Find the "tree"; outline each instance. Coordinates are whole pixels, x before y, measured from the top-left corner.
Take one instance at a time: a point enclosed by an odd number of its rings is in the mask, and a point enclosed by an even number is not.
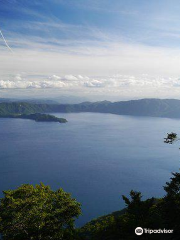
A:
[[[138,226],[140,226],[146,228],[150,227],[152,228],[161,227],[162,225],[161,220],[161,216],[157,208],[158,204],[161,200],[162,199],[159,199],[151,198],[143,201],[142,198],[141,192],[137,192],[132,190],[130,194],[131,199],[126,198],[128,197],[123,196],[123,200],[125,201],[127,208],[127,210],[125,214],[126,216],[126,222],[128,218],[128,222],[132,224],[128,224],[128,228],[129,226],[134,234],[134,229]],[[130,228],[129,231],[130,233]]]
[[[55,240],[68,239],[68,240],[73,239],[74,229],[74,219],[78,217],[81,213],[80,204],[74,199],[72,199],[70,194],[65,192],[61,188],[56,191],[51,190],[49,186],[44,186],[46,185],[42,184],[34,186],[27,184],[23,185],[15,190],[4,191],[4,198],[0,198],[0,233],[2,234],[3,240],[22,240],[42,240],[51,239]]]
[[[142,200],[142,196],[140,192],[130,191],[130,198],[123,196],[123,200],[125,201],[126,205],[126,209],[123,210],[116,213],[105,216],[91,222],[85,225],[81,230],[81,234],[84,240],[127,240],[125,239],[131,240],[136,239],[135,231],[136,227],[140,226],[143,228],[164,228],[162,221],[161,216],[157,208],[158,200],[154,198],[148,199],[144,201]],[[159,236],[159,234],[156,236],[152,239],[164,239],[164,236]],[[149,239],[147,234],[145,239]]]
[[[161,204],[160,205],[160,211],[162,212],[162,216],[165,222],[169,229],[173,229],[175,234],[177,236],[177,240],[180,235],[180,173],[178,172],[175,173],[173,173],[173,177],[171,177],[171,181],[170,182],[166,182],[166,186],[164,186],[164,190],[166,191],[166,194]]]
[[[139,237],[135,235],[135,229],[139,226],[143,228],[158,229],[164,229],[165,225],[159,208],[159,204],[161,203],[162,199],[157,199],[153,198],[142,201],[142,196],[140,192],[130,191],[130,198],[123,196],[123,200],[124,200],[126,204],[126,208],[124,210],[117,212],[111,214],[97,219],[97,220],[92,221],[84,226],[84,227],[79,230],[83,240],[133,240],[139,238]],[[162,234],[153,234],[153,239],[161,240],[167,239],[171,239],[171,236]],[[141,237],[143,239],[152,239],[152,235],[146,234]]]

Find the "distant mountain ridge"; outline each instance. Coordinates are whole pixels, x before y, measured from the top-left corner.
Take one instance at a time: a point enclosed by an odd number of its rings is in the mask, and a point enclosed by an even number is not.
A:
[[[8,103],[17,102],[31,103],[38,104],[56,104],[60,103],[54,100],[44,99],[21,99],[5,98],[0,98],[0,103],[3,103],[10,102]]]
[[[134,100],[115,102],[104,101],[98,102],[85,102],[78,104],[41,104],[22,102],[4,102],[0,103],[0,114],[22,114],[43,113],[59,113],[66,112],[64,113],[71,112],[90,112],[105,113],[109,113],[121,115],[140,116],[161,117],[176,118],[180,118],[180,100],[174,99],[142,99],[138,100]]]

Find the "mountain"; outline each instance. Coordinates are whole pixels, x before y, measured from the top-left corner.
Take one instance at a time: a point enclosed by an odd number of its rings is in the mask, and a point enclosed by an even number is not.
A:
[[[5,98],[0,98],[0,103],[13,102],[22,102],[27,103],[42,104],[58,104],[59,102],[54,100],[44,99],[21,99]]]
[[[22,114],[43,113],[49,113],[72,112],[88,112],[109,113],[121,115],[140,116],[161,117],[176,118],[180,118],[180,100],[172,99],[140,99],[142,100],[137,100],[114,102],[105,101],[97,102],[85,102],[78,104],[39,104],[23,102],[6,102],[0,103],[0,114]]]

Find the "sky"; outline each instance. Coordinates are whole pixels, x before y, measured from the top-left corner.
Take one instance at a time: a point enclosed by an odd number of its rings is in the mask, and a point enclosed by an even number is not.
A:
[[[64,96],[68,98],[76,97],[76,99],[93,101],[108,100],[113,101],[146,98],[180,98],[180,0],[153,0],[149,1],[141,0],[0,0],[0,29],[12,51],[8,49],[1,37],[0,42],[0,98],[40,98],[59,99]]]

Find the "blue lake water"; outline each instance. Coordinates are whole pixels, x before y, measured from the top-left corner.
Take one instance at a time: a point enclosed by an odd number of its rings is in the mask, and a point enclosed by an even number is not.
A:
[[[131,189],[142,191],[144,198],[151,197],[159,197],[164,195],[163,186],[169,179],[172,171],[179,171],[180,152],[179,148],[180,142],[173,145],[168,145],[163,143],[163,137],[165,137],[167,132],[174,131],[180,133],[180,120],[158,118],[138,117],[121,116],[109,114],[87,113],[70,113],[68,114],[54,114],[57,116],[64,117],[68,120],[68,124],[48,123],[38,123],[30,120],[14,119],[0,119],[0,191],[9,189],[13,189],[24,183],[29,183],[34,184],[42,182],[49,185],[54,189],[61,187],[66,191],[71,193],[82,204],[83,216],[77,221],[77,225],[80,226],[93,218],[119,210],[124,207],[124,203],[121,198],[121,194],[128,195]]]

